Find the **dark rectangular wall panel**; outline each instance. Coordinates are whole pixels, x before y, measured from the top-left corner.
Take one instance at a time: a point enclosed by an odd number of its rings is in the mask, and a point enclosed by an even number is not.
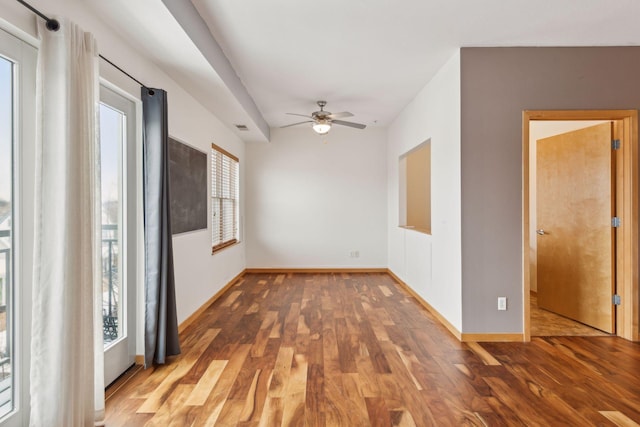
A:
[[[170,189],[170,201],[172,234],[175,234],[207,228],[207,157],[205,153],[169,137],[169,167]]]

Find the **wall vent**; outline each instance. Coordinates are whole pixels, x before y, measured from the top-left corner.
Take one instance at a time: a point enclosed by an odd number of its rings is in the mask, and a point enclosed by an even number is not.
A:
[[[247,126],[243,124],[235,124],[236,128],[240,131],[247,131],[249,130]]]

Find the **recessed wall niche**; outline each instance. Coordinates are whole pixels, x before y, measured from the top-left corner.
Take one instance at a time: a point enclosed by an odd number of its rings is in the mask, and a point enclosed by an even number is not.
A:
[[[399,226],[425,233],[431,234],[431,141],[429,139],[400,156],[399,161]]]

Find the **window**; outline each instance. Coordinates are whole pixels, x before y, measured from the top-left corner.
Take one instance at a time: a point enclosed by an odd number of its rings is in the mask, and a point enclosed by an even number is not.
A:
[[[216,145],[212,144],[211,158],[212,186],[212,253],[238,242],[239,192],[239,181],[238,177],[239,165],[239,159]]]
[[[431,234],[431,145],[430,140],[428,140],[401,156],[399,161],[400,203],[400,212],[399,219],[401,227],[413,229],[424,233]]]

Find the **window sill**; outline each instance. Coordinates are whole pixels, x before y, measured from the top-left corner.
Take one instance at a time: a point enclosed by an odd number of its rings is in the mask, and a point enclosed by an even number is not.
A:
[[[239,244],[241,242],[237,240],[233,240],[219,245],[213,248],[212,249],[212,255],[216,254],[223,250]]]
[[[414,226],[400,225],[399,224],[399,228],[418,232],[423,234],[432,235],[431,229],[422,228],[418,228]]]

